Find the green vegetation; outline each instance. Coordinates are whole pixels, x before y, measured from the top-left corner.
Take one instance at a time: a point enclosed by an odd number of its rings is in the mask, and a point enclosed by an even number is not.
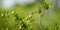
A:
[[[20,5],[16,5],[16,7],[14,9],[10,10],[9,9],[0,9],[0,30],[60,30],[60,23],[59,22],[60,22],[60,17],[59,17],[60,14],[59,13],[60,12],[58,8],[53,14],[51,12],[49,13],[49,12],[46,11],[53,11],[52,9],[53,9],[53,3],[52,2],[47,2],[47,1],[45,1],[42,4],[39,5],[37,3],[30,4],[26,6],[20,6]],[[51,14],[50,13],[51,13]]]

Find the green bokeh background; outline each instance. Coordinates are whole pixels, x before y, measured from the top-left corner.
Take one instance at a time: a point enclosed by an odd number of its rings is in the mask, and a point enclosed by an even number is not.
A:
[[[21,17],[28,17],[31,12],[34,12],[35,10],[38,10],[38,7],[39,7],[40,3],[38,2],[37,3],[30,4],[26,6],[20,6],[20,5],[17,5],[14,7],[14,9],[10,10],[9,9],[3,9],[2,8],[0,9],[0,30],[5,30],[6,28],[9,28],[9,30],[17,30],[15,29],[15,20],[14,19],[15,17],[11,13],[12,13],[12,11],[16,11],[19,14],[19,16],[21,16]],[[60,8],[57,7],[56,9],[52,11],[53,12],[53,14],[50,12],[50,14],[46,14],[46,15],[44,15],[44,17],[41,19],[41,18],[39,18],[39,14],[37,13],[34,14],[32,19],[34,19],[32,21],[33,21],[32,24],[33,25],[33,30],[40,30],[40,25],[38,23],[40,23],[39,21],[39,19],[42,20],[41,23],[42,23],[42,26],[44,30],[50,30],[51,29],[51,30],[55,30],[55,27],[57,27],[55,26],[56,22],[58,25],[57,25],[59,27],[58,30],[60,30]],[[1,16],[2,13],[6,13],[4,11],[8,11],[9,12],[9,18],[6,16],[4,18]],[[2,9],[2,10],[1,9]]]

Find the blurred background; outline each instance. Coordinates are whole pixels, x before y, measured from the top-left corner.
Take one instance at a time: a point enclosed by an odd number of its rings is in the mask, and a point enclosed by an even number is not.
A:
[[[34,10],[38,10],[38,8],[43,1],[44,3],[44,0],[0,0],[0,13],[1,14],[4,13],[2,14],[6,13],[3,11],[7,11],[10,12],[9,14],[10,18],[9,19],[6,15],[5,18],[2,18],[1,15],[0,16],[0,30],[3,30],[3,28],[7,28],[8,26],[9,30],[15,30],[15,23],[13,15],[11,14],[12,11],[16,11],[19,15],[20,16],[24,17],[24,16],[28,17],[30,13],[36,11]],[[33,30],[40,30],[40,26],[39,22],[40,24],[39,19],[40,19],[43,20],[41,22],[43,29],[47,30],[51,30],[49,29],[54,30],[55,30],[56,25],[57,27],[57,29],[60,30],[60,0],[45,0],[48,1],[52,1],[53,3],[53,8],[55,8],[51,11],[46,12],[48,13],[42,18],[43,19],[39,18],[39,14],[35,13],[32,18],[32,22],[33,20],[32,24],[34,25]]]
[[[0,6],[4,8],[10,8],[18,4],[24,6],[28,4],[33,4],[31,3],[39,2],[40,3],[44,1],[45,0],[0,0]],[[54,7],[60,7],[60,3],[59,5],[60,1],[60,0],[46,0],[48,1],[52,1],[54,3]]]

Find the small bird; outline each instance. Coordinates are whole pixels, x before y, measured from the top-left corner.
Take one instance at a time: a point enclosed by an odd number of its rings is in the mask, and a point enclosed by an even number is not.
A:
[[[29,18],[33,18],[32,17],[34,13],[33,11],[29,16]]]

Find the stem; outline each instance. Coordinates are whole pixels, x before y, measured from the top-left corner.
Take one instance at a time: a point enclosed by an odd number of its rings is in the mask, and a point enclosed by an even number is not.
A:
[[[43,27],[41,23],[42,19],[43,18],[45,14],[43,13],[39,15],[41,16],[39,20],[40,22],[40,29],[43,30]]]

